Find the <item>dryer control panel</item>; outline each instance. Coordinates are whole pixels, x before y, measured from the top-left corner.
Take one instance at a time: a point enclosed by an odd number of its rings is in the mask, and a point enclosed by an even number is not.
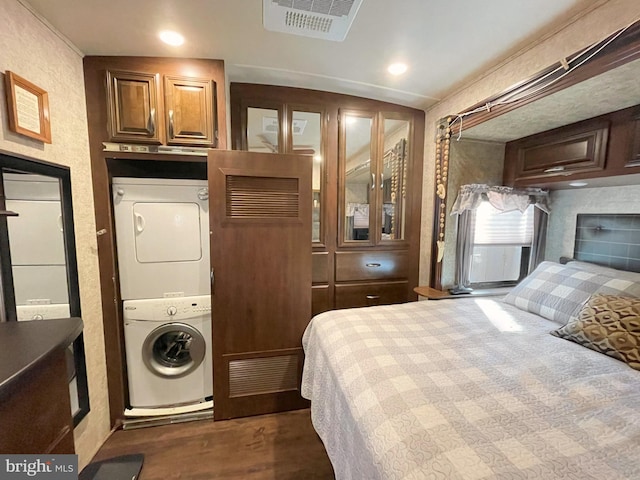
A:
[[[154,321],[181,320],[197,317],[207,316],[211,314],[211,303],[210,296],[200,296],[178,297],[136,300],[127,300],[123,302],[123,312],[124,320]]]

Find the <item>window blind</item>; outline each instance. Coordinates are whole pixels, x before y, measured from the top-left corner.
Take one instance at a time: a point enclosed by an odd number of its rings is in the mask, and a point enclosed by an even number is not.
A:
[[[502,212],[496,209],[488,202],[484,201],[474,212],[472,216],[472,222],[471,229],[474,233],[473,241],[473,245],[531,245],[533,237],[533,205],[530,205],[527,210],[523,213],[517,210],[508,212]]]

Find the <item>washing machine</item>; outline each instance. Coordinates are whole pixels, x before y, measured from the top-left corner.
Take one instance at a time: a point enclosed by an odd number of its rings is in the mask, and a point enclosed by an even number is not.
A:
[[[123,301],[123,312],[126,361],[128,378],[130,407],[125,414],[129,416],[161,415],[208,408],[212,406],[213,385],[211,331],[211,307],[210,296],[197,296]]]
[[[210,288],[208,188],[206,180],[139,178],[115,177],[112,181],[114,216],[121,298],[125,300],[185,296],[209,295]]]

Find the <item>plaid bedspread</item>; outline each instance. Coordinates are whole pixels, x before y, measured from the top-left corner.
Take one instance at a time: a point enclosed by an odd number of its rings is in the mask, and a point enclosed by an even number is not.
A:
[[[564,479],[587,480],[640,479],[640,373],[616,360],[547,333],[559,325],[520,310],[497,299],[468,298],[334,311],[315,316],[302,338],[306,354],[301,394],[311,400],[312,423],[325,445],[338,480],[413,479]]]

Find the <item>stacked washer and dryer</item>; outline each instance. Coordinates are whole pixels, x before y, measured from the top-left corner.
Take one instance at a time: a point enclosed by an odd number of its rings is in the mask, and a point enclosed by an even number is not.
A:
[[[130,408],[125,411],[125,416],[143,418],[172,416],[210,410],[213,406],[209,239],[208,192],[206,180],[121,178],[113,178],[112,186],[121,297],[123,301],[124,333]]]

